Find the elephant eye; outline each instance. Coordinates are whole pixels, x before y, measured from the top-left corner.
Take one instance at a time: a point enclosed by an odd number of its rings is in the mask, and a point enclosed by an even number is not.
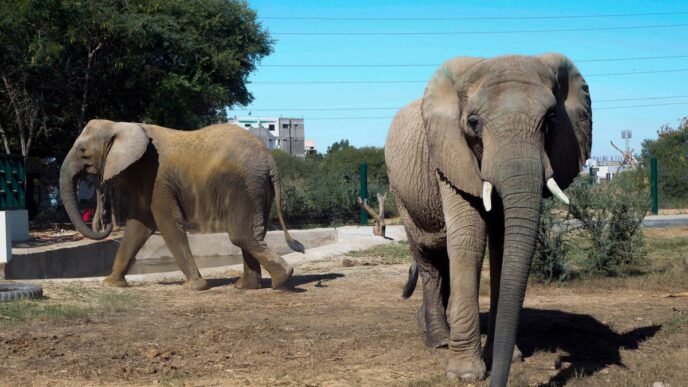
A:
[[[476,115],[470,115],[467,119],[467,123],[469,127],[473,132],[475,134],[479,136],[482,132],[482,126],[480,118]]]

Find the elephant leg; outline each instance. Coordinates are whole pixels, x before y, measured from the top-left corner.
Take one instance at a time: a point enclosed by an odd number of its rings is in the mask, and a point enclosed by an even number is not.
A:
[[[480,340],[479,309],[478,301],[481,267],[485,250],[486,230],[485,221],[477,207],[482,204],[474,198],[463,197],[446,184],[441,184],[442,201],[447,230],[447,248],[449,259],[450,294],[447,309],[448,320],[450,328],[449,347],[451,353],[447,368],[447,377],[458,378],[469,381],[485,379],[486,367],[481,355]]]
[[[272,285],[273,289],[278,289],[284,285],[293,273],[293,267],[289,264],[279,255],[270,249],[264,241],[260,240],[238,240],[232,239],[232,243],[242,248],[242,251],[247,251],[249,255],[253,257],[260,265],[265,268],[272,278]],[[260,273],[260,266],[256,269]]]
[[[209,288],[206,280],[202,278],[190,249],[186,233],[183,227],[181,210],[175,200],[169,200],[164,205],[160,204],[154,205],[154,216],[160,232],[181,271],[182,271],[186,278],[184,287],[194,290],[205,290]]]
[[[490,273],[490,308],[488,322],[488,330],[486,342],[483,351],[483,357],[488,365],[491,366],[497,310],[503,259],[504,237],[504,226],[503,211],[500,200],[496,200],[493,206],[493,210],[489,215],[488,221]],[[522,354],[518,346],[515,346],[512,356],[512,363],[517,362],[522,360]]]
[[[123,237],[116,254],[111,274],[103,280],[105,285],[117,287],[127,287],[125,275],[133,262],[137,253],[154,231],[155,225],[150,216],[128,218]]]
[[[448,345],[449,335],[449,327],[447,323],[446,311],[446,307],[448,292],[448,272],[446,268],[448,263],[446,253],[442,252],[435,254],[431,257],[414,243],[411,249],[418,265],[423,283],[423,300],[418,312],[417,317],[418,324],[425,334],[425,344],[431,348],[437,348]]]
[[[260,289],[262,277],[260,264],[256,258],[252,256],[248,250],[242,248],[243,262],[244,267],[242,275],[235,285],[239,289]]]

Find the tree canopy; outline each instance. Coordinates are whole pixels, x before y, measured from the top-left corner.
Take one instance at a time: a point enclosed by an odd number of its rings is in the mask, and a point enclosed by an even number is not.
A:
[[[179,129],[194,129],[226,118],[225,107],[252,102],[252,96],[246,87],[247,78],[260,60],[271,52],[273,43],[267,32],[256,20],[256,13],[242,0],[143,0],[137,1],[115,0],[0,0],[0,127],[6,150],[27,155],[34,139],[36,154],[62,156],[89,119],[102,118],[120,121],[150,122]]]
[[[642,144],[641,159],[644,165],[648,165],[650,157],[656,157],[658,165],[658,186],[660,194],[660,203],[663,207],[668,204],[685,205],[688,201],[688,117],[684,117],[676,129],[666,124],[658,130],[658,138],[655,140],[645,139]]]
[[[334,224],[358,222],[360,211],[357,199],[360,194],[360,164],[365,161],[368,166],[368,179],[369,203],[376,208],[376,194],[387,192],[389,188],[383,148],[373,147],[357,148],[342,140],[328,148],[327,153],[304,159],[293,157],[279,150],[272,151],[280,171],[283,202],[288,223],[293,226]],[[386,216],[396,216],[397,212],[393,198],[390,194],[385,204]]]

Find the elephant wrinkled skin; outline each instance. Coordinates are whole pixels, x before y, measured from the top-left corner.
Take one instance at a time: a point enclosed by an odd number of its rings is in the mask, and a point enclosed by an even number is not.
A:
[[[289,235],[284,223],[280,197],[280,180],[274,159],[266,147],[252,134],[234,125],[215,125],[190,132],[174,130],[146,124],[92,120],[85,127],[63,162],[60,175],[60,192],[66,210],[72,222],[81,233],[93,239],[102,239],[108,236],[113,227],[110,223],[104,231],[95,231],[86,226],[80,216],[75,197],[75,183],[86,174],[95,174],[103,185],[116,178],[117,185],[129,191],[131,199],[125,231],[114,261],[112,272],[104,281],[107,285],[122,287],[127,285],[125,275],[139,250],[154,231],[158,229],[186,279],[185,286],[195,290],[207,289],[208,285],[201,276],[190,250],[183,224],[189,222],[197,224],[202,232],[227,232],[231,241],[242,249],[245,271],[236,286],[246,289],[259,288],[261,284],[261,264],[272,277],[273,288],[281,288],[293,273],[293,269],[283,258],[272,251],[264,242],[273,199],[276,198],[277,213],[289,246],[294,250],[303,252],[303,246]]]
[[[506,386],[512,358],[518,355],[515,338],[533,253],[543,197],[551,193],[564,201],[568,200],[561,191],[571,183],[590,154],[592,131],[591,104],[587,84],[572,62],[558,53],[538,56],[506,56],[487,59],[459,57],[445,62],[429,82],[422,99],[412,102],[397,113],[387,137],[385,153],[391,189],[395,196],[415,260],[404,295],[409,297],[419,273],[423,281],[423,301],[417,316],[428,346],[448,345],[451,355],[447,369],[448,376],[471,380],[484,379],[487,372],[485,359],[492,364],[490,386]],[[488,334],[485,348],[481,351],[478,311],[478,292],[483,255],[489,243],[491,302]]]

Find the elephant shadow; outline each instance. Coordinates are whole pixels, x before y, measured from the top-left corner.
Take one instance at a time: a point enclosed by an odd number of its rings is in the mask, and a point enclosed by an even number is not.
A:
[[[290,292],[304,292],[307,290],[300,287],[307,284],[316,282],[315,287],[327,287],[325,282],[344,277],[344,274],[338,273],[325,273],[321,274],[315,274],[293,275],[282,290]],[[227,278],[207,279],[208,284],[210,288],[232,285],[238,281],[240,277],[236,276],[236,277]],[[272,286],[272,282],[270,278],[262,278],[261,284],[262,288],[269,288]]]
[[[592,375],[610,365],[625,366],[621,360],[620,349],[633,350],[637,349],[640,343],[652,337],[661,329],[661,325],[651,325],[640,327],[625,333],[617,333],[608,326],[589,315],[565,312],[558,310],[546,310],[523,308],[517,339],[517,343],[524,357],[532,356],[536,351],[544,351],[552,353],[563,352],[556,361],[558,373],[542,386],[557,385],[564,385],[573,378]],[[488,313],[481,313],[481,330],[486,333],[487,329]]]

